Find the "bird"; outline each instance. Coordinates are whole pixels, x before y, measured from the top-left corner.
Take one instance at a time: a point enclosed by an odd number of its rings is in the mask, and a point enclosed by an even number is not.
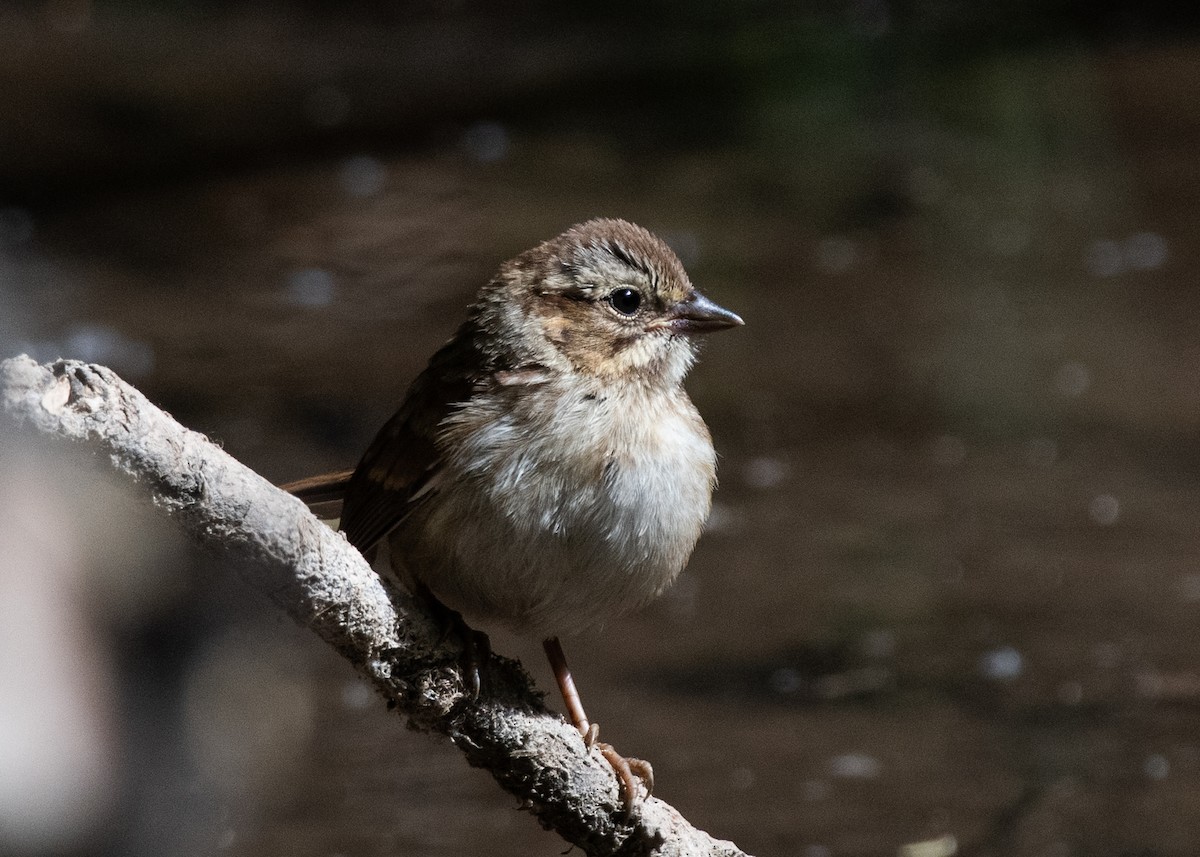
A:
[[[644,760],[623,757],[598,737],[598,726],[587,718],[559,639],[592,629],[655,600],[682,572],[706,523],[716,482],[716,457],[709,430],[682,385],[704,335],[743,325],[741,317],[709,300],[693,286],[676,254],[657,235],[622,219],[593,219],[573,226],[510,260],[482,287],[458,330],[413,381],[394,416],[382,427],[354,469],[301,480],[282,486],[310,504],[342,501],[340,527],[351,544],[368,555],[384,544],[392,571],[406,586],[475,624],[496,624],[541,640],[570,719],[589,749],[595,745],[616,771],[626,807],[632,809],[640,778],[648,795],[653,787],[653,767]]]

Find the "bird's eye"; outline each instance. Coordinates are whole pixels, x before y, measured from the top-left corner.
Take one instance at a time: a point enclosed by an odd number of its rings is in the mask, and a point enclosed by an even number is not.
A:
[[[642,301],[641,293],[631,288],[619,288],[609,294],[608,299],[613,308],[623,315],[632,316],[638,311]]]

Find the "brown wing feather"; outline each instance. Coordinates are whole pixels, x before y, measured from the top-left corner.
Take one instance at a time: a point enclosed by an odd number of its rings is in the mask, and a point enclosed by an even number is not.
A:
[[[474,346],[473,327],[469,321],[431,360],[429,365],[412,384],[401,407],[379,432],[350,478],[346,489],[341,526],[351,544],[364,553],[376,544],[408,514],[412,498],[436,472],[439,455],[437,445],[439,426],[455,407],[469,399],[479,378],[485,374],[484,360]]]

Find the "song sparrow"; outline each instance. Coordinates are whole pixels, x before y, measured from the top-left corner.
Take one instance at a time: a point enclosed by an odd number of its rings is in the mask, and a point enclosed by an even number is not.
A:
[[[626,221],[601,219],[582,223],[507,262],[480,292],[463,325],[414,381],[396,414],[383,427],[355,469],[285,486],[309,502],[343,499],[341,526],[350,542],[365,552],[386,540],[392,565],[402,580],[427,590],[474,622],[496,622],[542,639],[571,718],[590,748],[599,728],[587,720],[557,638],[598,625],[656,598],[684,568],[708,516],[715,479],[715,455],[708,430],[681,384],[696,357],[695,336],[740,325],[743,320],[696,292],[676,255],[655,235]],[[597,745],[620,776],[627,803],[636,795],[635,771],[652,787],[651,766]]]

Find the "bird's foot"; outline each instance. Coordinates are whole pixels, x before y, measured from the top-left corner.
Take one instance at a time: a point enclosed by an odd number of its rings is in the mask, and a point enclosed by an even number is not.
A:
[[[463,641],[464,653],[461,666],[465,683],[468,691],[473,699],[478,698],[488,671],[488,666],[492,653],[490,639],[487,634],[470,627],[458,616],[462,626],[458,629]]]
[[[597,749],[609,764],[618,778],[622,798],[626,812],[631,813],[639,795],[639,784],[645,788],[645,796],[649,797],[653,793],[654,779],[652,764],[645,760],[623,756],[610,744],[598,741],[599,725],[592,722],[586,730],[581,732],[585,745],[589,750],[593,748]]]
[[[639,793],[639,778],[645,789],[647,797],[652,793],[654,782],[653,771],[649,762],[639,759],[623,757],[609,744],[598,741],[599,729],[598,724],[590,722],[585,713],[557,636],[546,639],[543,643],[548,659],[566,706],[570,721],[580,734],[588,751],[594,748],[598,750],[614,770],[619,782],[621,793],[626,811],[631,813]]]
[[[436,618],[441,627],[438,644],[444,643],[452,636],[456,636],[460,639],[463,649],[463,656],[460,664],[464,685],[472,698],[478,698],[482,688],[492,650],[488,635],[469,626],[459,612],[448,607],[439,600],[427,587],[421,586],[418,595],[427,605]]]

